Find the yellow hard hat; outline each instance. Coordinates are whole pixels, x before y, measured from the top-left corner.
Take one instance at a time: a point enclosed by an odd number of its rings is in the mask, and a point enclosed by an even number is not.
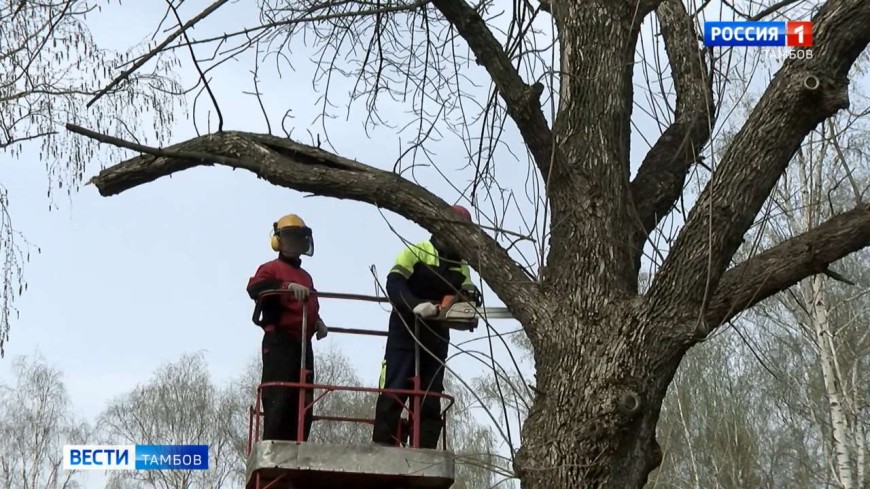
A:
[[[307,227],[302,218],[295,214],[289,214],[283,216],[273,223],[273,232],[270,240],[271,248],[275,251],[281,251],[280,234],[288,233],[292,237],[304,239],[307,243],[306,249],[301,253],[312,256],[314,247],[311,229]]]
[[[298,215],[294,214],[289,214],[284,216],[283,216],[276,221],[273,226],[276,231],[279,229],[287,227],[306,227],[305,222]]]

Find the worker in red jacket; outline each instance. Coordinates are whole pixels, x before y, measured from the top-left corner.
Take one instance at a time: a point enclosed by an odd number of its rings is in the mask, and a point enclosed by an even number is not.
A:
[[[291,214],[282,217],[273,224],[272,249],[278,252],[278,258],[260,266],[248,282],[247,293],[256,301],[260,293],[268,290],[285,289],[291,293],[263,298],[262,304],[262,321],[264,332],[262,343],[262,382],[299,382],[301,362],[304,344],[305,366],[311,372],[305,382],[313,383],[314,359],[311,339],[316,333],[318,340],[327,335],[328,329],[320,317],[317,297],[311,293],[314,289],[312,277],[301,266],[301,255],[313,256],[314,246],[312,231],[298,215]],[[287,387],[265,387],[263,391],[264,430],[263,440],[297,440],[299,389]],[[312,409],[308,409],[305,415],[303,441],[308,441],[313,419]],[[303,315],[303,303],[307,305],[306,333],[304,339],[302,333]],[[310,405],[314,393],[308,389],[305,393],[306,405]]]

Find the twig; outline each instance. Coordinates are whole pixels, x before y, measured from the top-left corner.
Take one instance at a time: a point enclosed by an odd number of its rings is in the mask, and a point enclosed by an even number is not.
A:
[[[180,30],[186,42],[194,65],[211,99],[217,113],[219,119],[218,124],[218,132],[223,132],[223,116],[215,96],[207,79],[201,68],[197,59],[192,45],[184,27],[182,25],[181,18],[178,13],[177,8],[172,2],[172,0],[166,0],[178,23],[181,28]]]
[[[855,286],[856,283],[848,279],[842,275],[828,268],[823,271],[823,274],[834,280],[850,285]]]
[[[759,13],[753,16],[749,17],[749,20],[757,21],[775,12],[779,9],[798,2],[799,0],[783,0],[763,10]]]
[[[263,114],[266,124],[268,133],[272,134],[271,126],[268,115],[264,105],[259,87],[258,79],[259,71],[259,57],[260,53],[259,44],[257,41],[254,59],[255,65],[254,70],[252,71],[254,87],[254,94],[256,97],[260,108]]]
[[[370,16],[379,14],[394,13],[414,10],[428,4],[432,0],[417,0],[411,4],[372,9],[362,10],[351,12],[344,12],[333,14],[327,14],[301,18],[296,18],[272,22],[234,32],[208,38],[195,40],[190,44],[203,44],[218,41],[223,42],[231,38],[242,36],[250,38],[249,34],[278,27],[286,26],[304,23],[312,23],[329,20]],[[177,45],[169,48],[169,50],[173,50],[183,47],[183,45]],[[156,51],[147,55],[149,58],[158,53]],[[141,66],[147,59],[141,62],[135,62]]]
[[[226,3],[229,0],[217,0],[207,8],[195,17],[189,21],[177,31],[170,35],[161,43],[144,56],[134,63],[132,67],[126,70],[112,81],[109,85],[99,91],[86,105],[88,109],[99,99],[141,67],[160,52],[168,45],[187,30],[211,14]]]
[[[836,130],[834,126],[833,120],[829,120],[828,123],[829,128],[832,134],[831,141],[836,153],[846,172],[847,177],[852,187],[854,194],[856,205],[860,205],[863,201],[863,193],[859,188],[852,171],[849,165],[842,149],[839,143]]]

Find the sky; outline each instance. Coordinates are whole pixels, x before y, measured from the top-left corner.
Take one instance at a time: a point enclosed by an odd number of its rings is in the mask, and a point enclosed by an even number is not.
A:
[[[8,187],[13,225],[42,253],[33,253],[23,272],[29,288],[14,304],[21,314],[12,326],[5,357],[0,363],[0,381],[11,381],[13,357],[37,354],[61,372],[76,414],[93,421],[110,400],[149,380],[157,368],[190,352],[204,352],[213,380],[219,384],[238,377],[259,350],[262,332],[250,321],[253,305],[244,288],[259,265],[276,257],[268,243],[272,222],[285,213],[298,213],[314,230],[315,256],[303,258],[318,290],[376,295],[372,265],[381,284],[405,240],[420,241],[429,237],[422,228],[394,214],[357,202],[308,196],[260,181],[253,174],[218,167],[196,168],[105,199],[90,185],[68,198],[62,192],[53,199],[57,208],[50,211],[45,170],[36,145],[29,145],[19,160],[0,155],[0,180]],[[99,46],[124,51],[149,35],[162,17],[162,3],[148,0],[115,5],[89,19]],[[279,79],[273,74],[263,74],[261,91],[270,94],[276,120],[288,105],[296,117],[294,135],[307,142],[304,135],[319,110],[313,103],[310,63],[299,62],[298,73]],[[254,98],[239,93],[251,89],[250,65],[238,64],[221,70],[214,81],[227,129],[266,131]],[[388,169],[398,154],[396,138],[386,130],[367,137],[357,114],[333,122],[330,129],[342,154]],[[383,352],[383,339],[334,334],[315,344],[315,352],[334,347],[347,356],[366,385],[376,386]],[[385,329],[389,311],[380,305],[324,299],[320,311],[327,325]],[[195,35],[232,30],[247,16],[248,25],[255,24],[254,12],[245,5],[231,4]],[[465,355],[451,360],[451,367],[467,379],[481,373],[481,364]],[[181,119],[170,138],[174,143],[196,136],[191,121]],[[444,183],[430,188],[452,203],[456,197]],[[116,161],[99,160],[90,165],[85,179]],[[513,331],[518,325],[510,319],[492,323],[498,330]],[[446,147],[440,158],[459,158],[464,150]],[[87,474],[88,488],[102,487],[99,474]],[[188,82],[195,74],[189,62],[180,73]],[[485,339],[485,327],[469,335]],[[181,13],[192,15],[201,2]],[[481,341],[463,346],[487,346]],[[460,332],[454,340],[469,339]]]
[[[61,193],[55,200],[57,208],[49,211],[45,171],[36,146],[29,145],[20,159],[0,155],[0,180],[8,187],[13,226],[40,250],[24,268],[29,290],[15,302],[21,317],[13,322],[5,359],[0,362],[0,381],[11,379],[11,358],[37,353],[62,373],[73,406],[78,415],[93,420],[110,400],[149,380],[158,367],[193,352],[204,352],[214,381],[220,384],[239,376],[258,350],[262,332],[251,323],[252,303],[244,288],[259,264],[275,258],[268,244],[271,223],[286,213],[298,213],[314,231],[316,253],[303,261],[320,291],[374,294],[406,240],[419,241],[429,238],[422,228],[394,214],[357,202],[308,196],[260,181],[252,174],[220,167],[195,168],[107,198],[88,185],[68,199]],[[302,55],[294,55],[295,72],[284,71],[280,78],[274,69],[261,74],[260,87],[274,124],[288,107],[293,111],[294,136],[307,144],[306,130],[323,131],[313,120],[319,111],[312,83],[312,68]],[[89,19],[97,44],[106,49],[126,50],[148,37],[163,15],[163,1],[140,0],[110,7]],[[381,168],[391,168],[400,149],[394,128],[363,131],[364,103],[356,102],[350,116],[329,120],[329,130],[338,153]],[[241,92],[251,89],[250,63],[243,60],[223,66],[213,81],[227,128],[263,132],[266,128],[255,98]],[[334,347],[348,356],[361,381],[376,386],[384,346],[381,339],[334,334],[315,344],[315,351]],[[385,329],[389,312],[380,305],[323,300],[321,312],[327,325]],[[199,38],[257,24],[255,6],[232,2],[195,33]],[[506,148],[498,165],[500,184],[518,189],[525,188],[526,166],[508,158]],[[446,137],[434,147],[434,160],[446,168],[458,168],[465,153],[460,141]],[[451,186],[429,168],[418,175],[428,188],[452,204],[458,196]],[[480,363],[465,354],[451,359],[451,369],[467,379],[484,371]],[[637,130],[650,131],[653,126],[641,116],[633,134],[632,162],[635,169],[647,146]],[[196,136],[191,121],[180,119],[173,129],[172,143]],[[468,346],[486,349],[484,327],[474,333],[454,336],[455,341],[478,338]],[[336,82],[337,104],[345,104],[353,80]],[[409,102],[382,103],[384,113],[399,118]],[[116,161],[103,158],[92,161],[85,178]],[[187,1],[181,13],[190,18],[207,3]],[[189,83],[196,74],[185,56],[179,74]],[[500,333],[517,329],[515,320],[494,321],[493,325]],[[515,147],[521,145],[512,124],[508,123],[506,140]],[[466,185],[470,172],[449,174],[458,186]],[[483,81],[482,68],[470,67],[470,76]],[[516,213],[504,227],[520,231]],[[99,478],[89,475],[89,488],[101,487]],[[487,292],[488,305],[500,305],[494,296]]]

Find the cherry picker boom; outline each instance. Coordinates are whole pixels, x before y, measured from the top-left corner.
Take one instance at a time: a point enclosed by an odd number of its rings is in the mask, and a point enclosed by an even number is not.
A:
[[[258,385],[255,404],[249,408],[249,426],[247,450],[246,489],[448,489],[454,484],[455,464],[454,455],[448,448],[446,413],[455,401],[450,395],[426,392],[421,385],[419,366],[420,346],[415,346],[415,370],[411,389],[385,389],[309,383],[304,341],[299,382],[269,382]],[[396,439],[409,441],[403,446],[326,444],[301,441],[306,413],[325,396],[334,392],[358,392],[371,394],[406,395],[410,401],[410,408],[403,406],[409,422],[399,427]],[[297,424],[298,439],[294,441],[261,440],[262,390],[267,387],[278,387],[321,392],[311,396],[300,395]],[[486,320],[513,318],[508,308],[478,308],[458,296],[450,296],[440,303],[438,319],[450,321],[451,327],[460,330],[472,329],[475,317]],[[420,449],[420,418],[421,404],[423,396],[438,397],[448,402],[442,413],[444,424],[439,448],[434,449]],[[388,298],[353,294],[311,292],[321,299],[334,299],[389,303]],[[292,293],[287,290],[268,290],[258,296],[252,320],[257,326],[262,326],[262,300],[267,297]],[[313,420],[373,424],[373,419],[348,417],[326,414],[315,414]],[[386,337],[388,332],[380,330],[331,327],[328,332]],[[303,303],[302,337],[307,337],[307,306]]]

